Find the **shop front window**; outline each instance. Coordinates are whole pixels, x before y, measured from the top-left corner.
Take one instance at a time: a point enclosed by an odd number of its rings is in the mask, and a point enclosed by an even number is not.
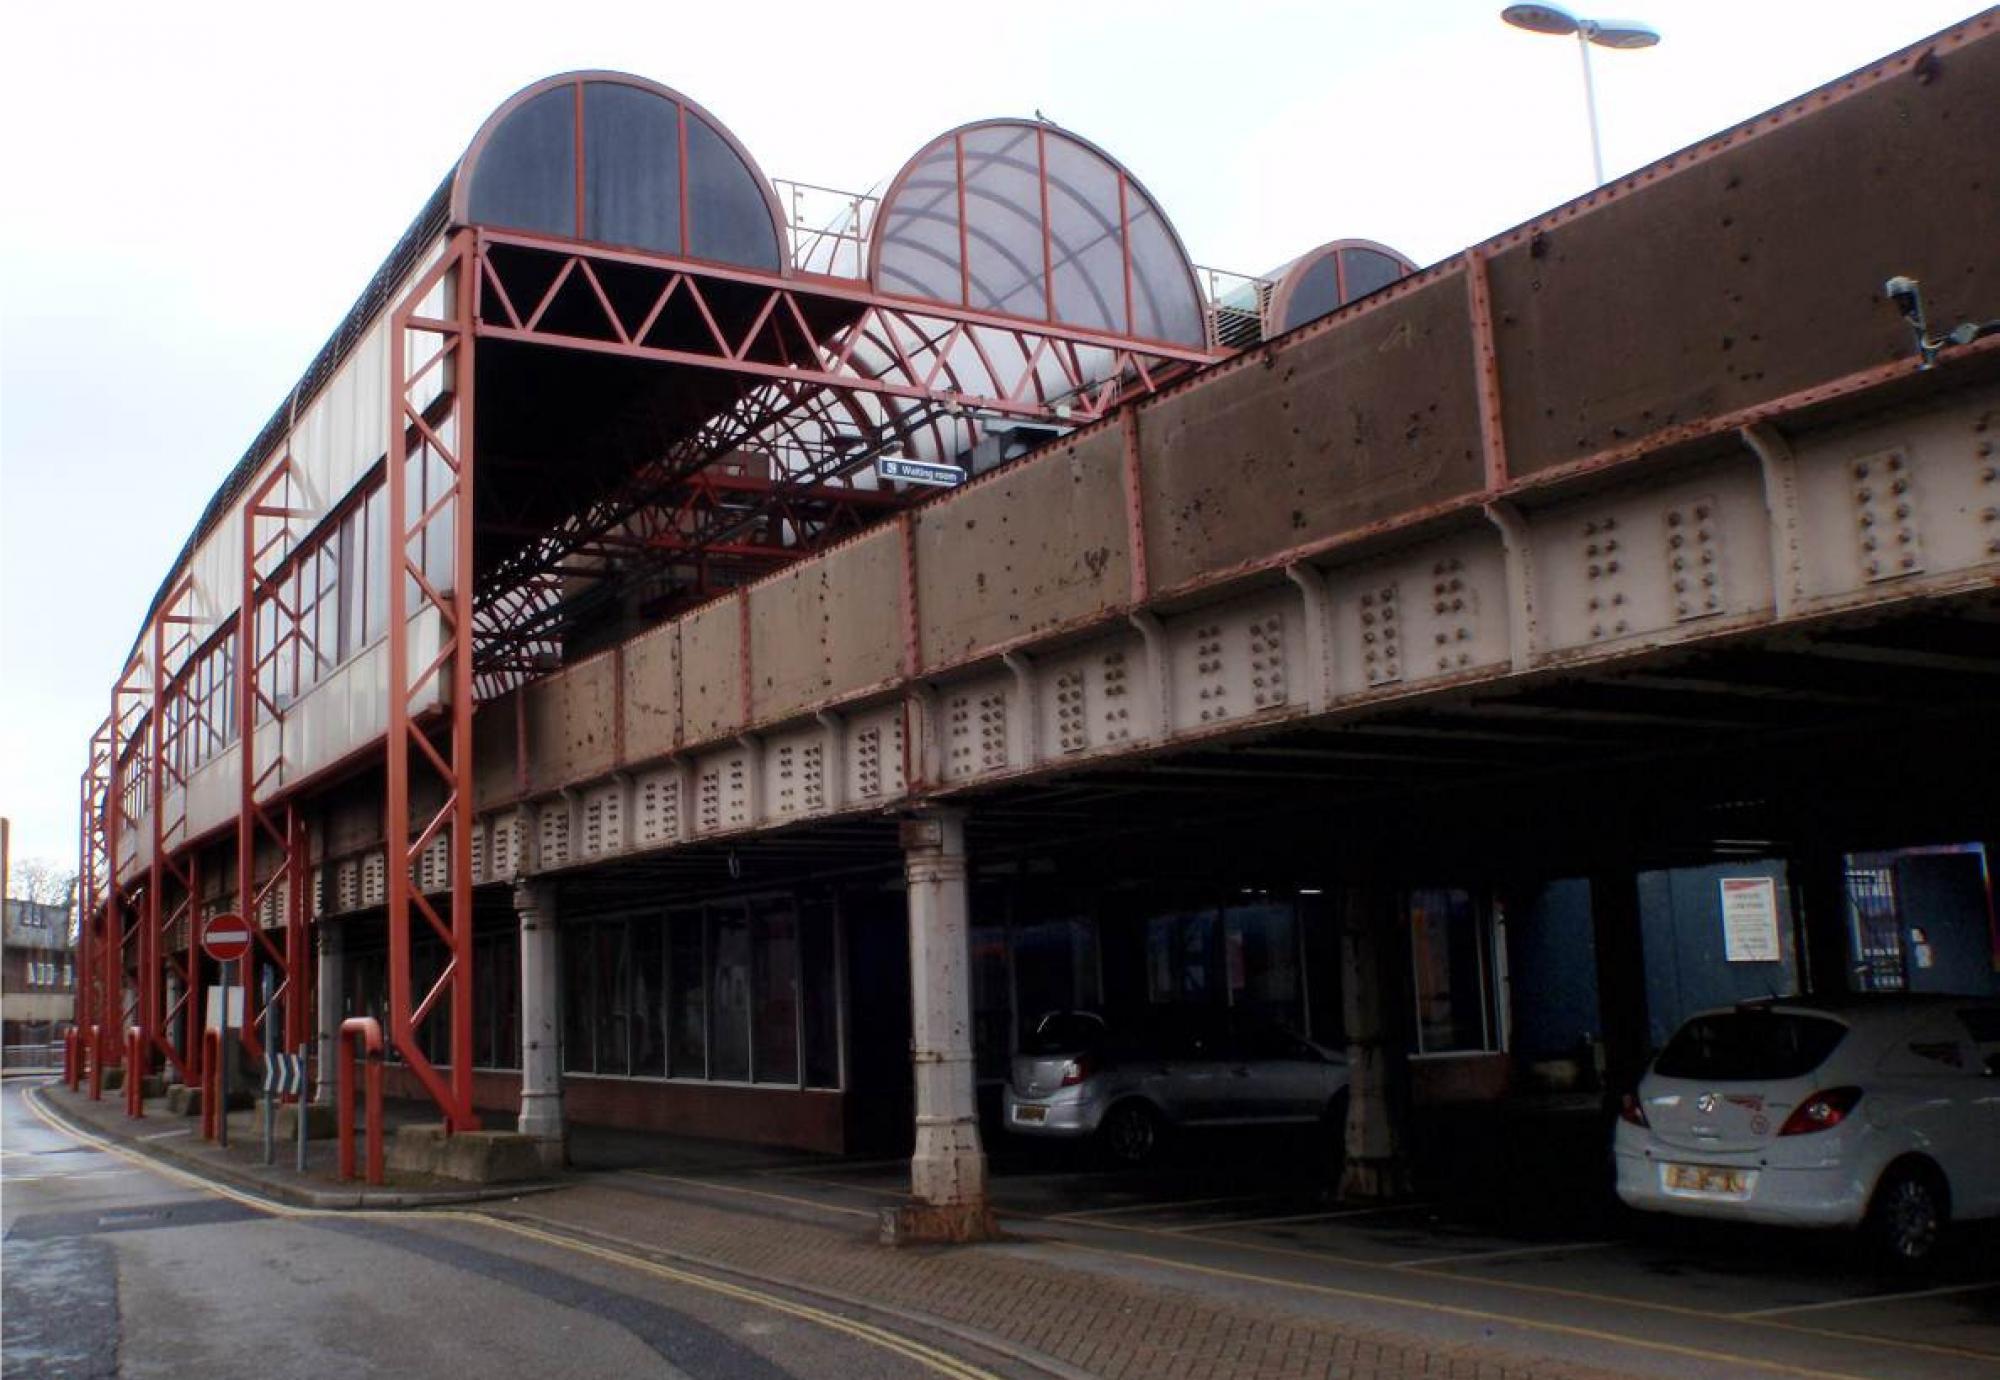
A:
[[[670,944],[668,957],[669,1029],[669,1075],[678,1078],[707,1078],[707,1054],[706,951],[702,910],[674,912],[669,919]]]
[[[741,905],[712,907],[710,914],[712,963],[710,1045],[710,1078],[722,1081],[748,1081],[750,1077],[751,947],[749,920]]]
[[[1408,905],[1417,1020],[1417,1052],[1421,1054],[1489,1050],[1495,1047],[1488,989],[1488,961],[1483,908],[1464,890],[1412,891]]]
[[[755,1079],[761,1083],[796,1084],[798,1080],[798,967],[797,916],[789,898],[782,901],[760,903],[755,909],[753,930],[754,948],[753,1036]]]

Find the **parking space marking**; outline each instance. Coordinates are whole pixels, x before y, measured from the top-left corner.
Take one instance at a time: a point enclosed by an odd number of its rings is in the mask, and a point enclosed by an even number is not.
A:
[[[825,1211],[874,1219],[878,1214],[868,1210],[825,1203],[818,1200],[777,1193],[710,1180],[698,1179],[644,1170],[627,1171],[644,1178],[655,1179],[703,1189],[711,1189]]]
[[[1742,1319],[1758,1319],[1802,1312],[1823,1311],[1882,1303],[2000,1289],[2000,1277],[1983,1281],[1917,1290],[1884,1293],[1733,1313],[1726,1316]]]
[[[1316,1250],[1210,1236],[1199,1239],[1234,1250],[1322,1264],[1448,1281],[1462,1286],[1503,1290],[1692,1319],[1702,1322],[1738,1321],[1747,1326],[1844,1341],[1859,1341],[1885,1348],[1990,1362],[2000,1359],[2000,1353],[1919,1341],[1789,1323],[1777,1317],[1737,1317],[1724,1312],[1616,1294],[1459,1273],[1426,1265],[1399,1265]],[[1111,1222],[1083,1221],[1059,1225],[1146,1236],[1183,1243],[1196,1239],[1185,1232]],[[1119,1255],[1117,1249],[1057,1238],[1050,1243]],[[1176,1266],[1181,1263],[1162,1257],[1134,1256]],[[1298,1287],[1310,1289],[1335,1287],[1301,1282]],[[1266,1279],[1271,1277],[1245,1273],[1244,1278]],[[1187,1269],[1211,1268],[1188,1264]]]
[[[1516,1258],[1565,1251],[1584,1251],[1608,1248],[1620,1243],[1600,1239],[1600,1241],[1563,1242],[1443,1256],[1419,1257],[1391,1263],[1390,1268],[1436,1267],[1441,1265]]]
[[[1295,1280],[1174,1259],[1135,1251],[1125,1251],[1074,1242],[1059,1242],[1071,1248],[1214,1277],[1285,1288],[1370,1303],[1567,1336],[1700,1360],[1820,1380],[1865,1380],[1865,1377],[1650,1339],[1572,1324],[1547,1321],[1516,1315],[1377,1292]]]
[[[835,1180],[806,1177],[802,1175],[789,1174],[784,1176],[790,1182],[828,1187],[841,1190],[906,1200],[912,1196],[908,1188],[890,1188],[885,1186],[846,1182]]]
[[[1045,1216],[1036,1219],[1047,1221],[1089,1221],[1098,1217],[1148,1211],[1170,1211],[1195,1207],[1259,1201],[1267,1195],[1240,1195],[1165,1202],[1147,1202],[1127,1204],[1105,1208],[1078,1210]]]
[[[1162,1229],[1184,1234],[1188,1233],[1318,1221],[1327,1221],[1376,1215],[1395,1214],[1426,1209],[1433,1205],[1422,1202],[1254,1218],[1239,1219]]]

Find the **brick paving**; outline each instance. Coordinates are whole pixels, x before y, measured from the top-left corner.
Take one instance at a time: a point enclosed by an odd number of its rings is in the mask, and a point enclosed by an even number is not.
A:
[[[812,1290],[820,1289],[993,1338],[1081,1373],[1113,1380],[1308,1380],[1594,1380],[1623,1373],[1507,1350],[1493,1343],[1451,1342],[1314,1315],[1308,1302],[1275,1287],[1252,1300],[1060,1263],[1051,1244],[889,1250],[874,1243],[872,1224],[826,1225],[752,1205],[598,1182],[523,1204],[519,1214],[546,1225],[658,1249],[666,1254]]]

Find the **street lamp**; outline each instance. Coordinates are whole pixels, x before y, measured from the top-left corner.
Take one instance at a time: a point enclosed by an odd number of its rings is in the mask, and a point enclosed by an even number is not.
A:
[[[1507,24],[1529,32],[1558,36],[1575,36],[1579,44],[1590,133],[1595,184],[1602,185],[1604,178],[1589,47],[1595,45],[1615,49],[1637,49],[1655,46],[1660,40],[1659,32],[1646,25],[1631,21],[1604,21],[1580,18],[1556,6],[1540,4],[1514,4],[1503,10],[1501,16]]]

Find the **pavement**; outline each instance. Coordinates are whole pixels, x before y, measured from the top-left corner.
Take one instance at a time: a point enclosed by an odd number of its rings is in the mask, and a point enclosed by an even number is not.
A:
[[[481,1193],[408,1178],[376,1190],[335,1183],[328,1146],[302,1181],[288,1166],[264,1167],[251,1115],[238,1112],[230,1151],[206,1145],[164,1116],[131,1122],[114,1096],[94,1104],[53,1084],[35,1090],[46,1106],[84,1130],[260,1198],[323,1208],[431,1209],[624,1261],[774,1287],[824,1306],[922,1332],[1020,1373],[1078,1377],[1544,1377],[1762,1375],[2000,1380],[2000,1251],[1993,1233],[1971,1233],[1940,1275],[1914,1284],[1877,1277],[1837,1238],[1629,1220],[1607,1204],[1587,1137],[1495,1125],[1456,1128],[1460,1155],[1430,1166],[1431,1198],[1382,1208],[1335,1202],[1323,1166],[1292,1142],[1239,1137],[1195,1142],[1145,1173],[1104,1174],[1077,1156],[1003,1137],[992,1146],[994,1201],[1009,1239],[989,1246],[886,1249],[875,1242],[879,1209],[906,1200],[906,1161],[846,1159],[688,1139],[577,1129],[569,1173]]]

